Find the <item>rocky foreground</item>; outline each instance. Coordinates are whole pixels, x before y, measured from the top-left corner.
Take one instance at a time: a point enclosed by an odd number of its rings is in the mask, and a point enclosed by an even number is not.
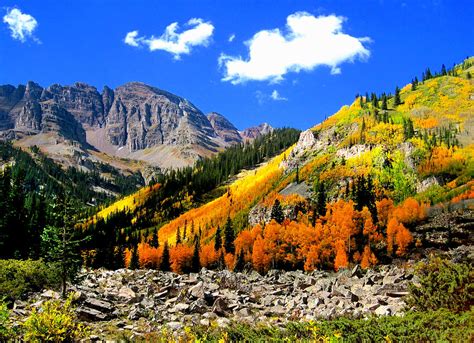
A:
[[[313,273],[272,271],[263,277],[254,271],[247,273],[236,273],[228,271],[212,271],[203,269],[198,274],[180,275],[152,270],[132,270],[122,269],[114,271],[99,270],[82,272],[79,283],[70,287],[70,291],[74,291],[77,301],[77,312],[81,320],[88,322],[97,338],[107,336],[110,330],[122,331],[135,337],[164,328],[177,331],[185,327],[194,325],[226,327],[231,321],[251,323],[261,322],[282,325],[290,321],[324,319],[340,316],[401,315],[405,305],[403,298],[407,293],[408,283],[415,281],[411,270],[395,266],[383,266],[376,270],[362,271],[357,267],[337,273],[318,271]],[[29,297],[33,307],[39,307],[45,299],[59,297],[56,292],[48,290]],[[24,302],[15,302],[14,314],[20,318],[27,315],[31,306]]]

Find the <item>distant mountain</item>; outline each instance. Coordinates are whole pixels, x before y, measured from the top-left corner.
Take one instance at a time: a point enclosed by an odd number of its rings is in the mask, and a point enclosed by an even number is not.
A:
[[[243,140],[239,132],[236,127],[221,114],[214,112],[212,112],[207,115],[207,117],[217,135],[225,141],[223,142],[232,143],[239,143]]]
[[[190,164],[202,157],[209,156],[230,146],[269,131],[265,123],[261,129],[252,128],[247,135],[241,136],[235,126],[220,114],[210,113],[207,117],[188,100],[165,91],[139,82],[130,82],[113,90],[106,85],[100,93],[95,87],[79,82],[69,86],[55,84],[45,88],[33,82],[29,83],[16,87],[9,85],[0,86],[0,139],[17,141],[17,145],[24,146],[36,145],[53,158],[67,164],[73,164],[66,156],[75,155],[111,163],[110,157],[105,161],[103,153],[113,157],[145,161],[149,165],[165,168],[182,167]]]
[[[258,126],[248,128],[240,132],[240,135],[243,139],[245,141],[253,140],[263,135],[270,133],[274,130],[272,126],[271,126],[267,123],[263,123]]]

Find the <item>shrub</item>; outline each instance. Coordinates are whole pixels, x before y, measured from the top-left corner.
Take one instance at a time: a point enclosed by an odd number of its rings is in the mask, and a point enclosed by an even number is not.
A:
[[[42,260],[0,260],[0,293],[8,303],[26,295],[26,293],[33,291],[38,291],[44,288],[57,286],[59,282],[58,275],[56,268],[52,265],[44,263]]]
[[[7,305],[4,301],[0,299],[0,342],[4,342],[8,341],[13,338],[13,333],[11,328],[9,324],[9,320],[10,314]]]
[[[468,311],[474,303],[474,271],[466,264],[457,264],[437,257],[432,259],[426,263],[419,263],[416,268],[415,272],[419,279],[419,285],[413,284],[410,287],[410,294],[407,300],[407,304],[417,310],[422,311],[436,310],[440,308],[445,308],[455,312]]]
[[[326,320],[307,322],[290,322],[283,328],[276,326],[232,323],[229,327],[223,329],[213,325],[209,327],[193,327],[193,332],[198,341],[221,342],[265,342],[269,341],[320,342],[435,342],[439,341],[468,342],[474,340],[474,324],[472,311],[459,314],[444,309],[432,312],[409,312],[401,317],[394,316],[374,317],[363,319],[339,318],[332,320]]]
[[[78,322],[72,303],[72,294],[64,303],[59,300],[53,300],[47,301],[42,305],[41,310],[34,309],[23,325],[24,334],[23,338],[25,341],[42,342],[68,342],[75,341],[86,336],[88,332],[88,328]]]

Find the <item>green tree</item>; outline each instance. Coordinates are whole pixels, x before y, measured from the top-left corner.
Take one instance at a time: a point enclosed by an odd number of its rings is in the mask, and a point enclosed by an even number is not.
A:
[[[178,226],[176,234],[176,245],[181,244],[181,238],[180,229]]]
[[[280,201],[277,199],[276,199],[273,205],[271,212],[271,219],[272,219],[281,224],[284,220],[284,215],[283,210],[281,206]]]
[[[75,228],[76,219],[74,215],[75,213],[75,207],[71,200],[61,197],[56,197],[55,201],[51,205],[51,209],[52,219],[51,224],[47,225],[41,235],[43,255],[46,261],[57,263],[59,266],[62,292],[62,296],[66,298],[66,285],[67,281],[73,280],[77,274],[82,262],[79,249],[80,243],[87,239],[78,239],[78,232]]]
[[[158,232],[157,228],[155,227],[153,231],[152,237],[150,242],[150,246],[155,247],[153,248],[157,248],[159,247]]]
[[[201,268],[200,261],[200,243],[199,239],[197,239],[194,244],[194,249],[192,258],[191,269],[192,272],[199,272],[200,268]]]
[[[326,206],[327,198],[326,193],[325,186],[324,182],[320,181],[317,179],[314,184],[313,188],[314,192],[315,212],[318,216],[324,216],[326,213]]]
[[[129,268],[130,269],[134,270],[139,268],[139,258],[138,249],[137,245],[134,245],[132,250],[131,257],[130,261]]]
[[[236,263],[234,269],[235,272],[241,272],[244,270],[245,264],[244,255],[242,251],[239,251],[238,255],[237,253],[237,258]]]
[[[224,247],[226,252],[229,253],[234,254],[235,252],[235,244],[234,246],[235,235],[234,231],[230,217],[228,217],[225,225],[224,234]]]
[[[381,108],[382,110],[386,110],[388,109],[387,104],[387,97],[384,93],[382,96],[382,103]]]
[[[216,232],[214,242],[214,247],[215,251],[217,251],[222,247],[222,243],[221,230],[219,225],[216,230]]]
[[[162,258],[160,266],[160,270],[165,271],[170,271],[171,267],[170,258],[169,247],[167,242],[164,243]]]
[[[401,103],[400,94],[400,90],[398,86],[397,86],[395,90],[394,100],[393,105],[394,103],[394,107],[399,106]]]
[[[447,75],[447,73],[446,68],[444,64],[442,64],[441,71],[441,75],[443,76]]]

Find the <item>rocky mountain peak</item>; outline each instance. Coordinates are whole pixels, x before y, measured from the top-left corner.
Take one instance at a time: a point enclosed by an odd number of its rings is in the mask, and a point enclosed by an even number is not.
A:
[[[207,114],[207,118],[218,136],[222,138],[225,142],[234,143],[238,143],[242,142],[242,138],[239,133],[236,127],[228,120],[224,116],[220,114],[215,112],[210,112],[212,113]]]
[[[241,137],[246,141],[251,140],[253,140],[263,135],[273,132],[274,128],[270,125],[267,123],[263,123],[257,126],[248,128],[240,132]]]

